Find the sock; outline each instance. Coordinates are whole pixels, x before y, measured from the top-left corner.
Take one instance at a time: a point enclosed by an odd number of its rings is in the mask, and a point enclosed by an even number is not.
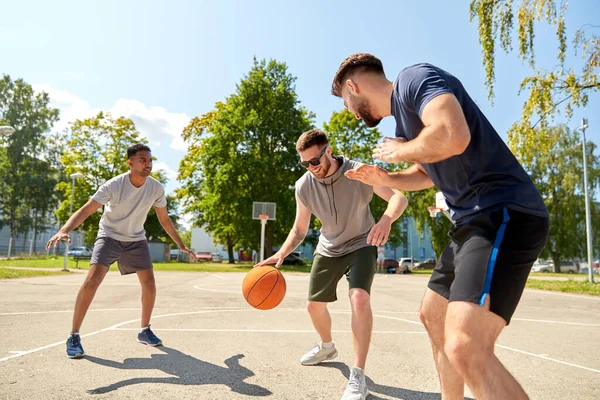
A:
[[[140,329],[140,333],[141,333],[145,330],[149,328],[149,326],[145,327],[144,327]]]
[[[335,342],[331,341],[326,343],[322,342],[321,343],[321,347],[324,348],[330,349],[330,348],[334,347],[334,343]]]
[[[79,336],[79,332],[71,332],[71,334],[78,336]]]
[[[352,369],[359,370],[357,371],[361,374],[364,374],[364,370],[356,366],[353,366]]]

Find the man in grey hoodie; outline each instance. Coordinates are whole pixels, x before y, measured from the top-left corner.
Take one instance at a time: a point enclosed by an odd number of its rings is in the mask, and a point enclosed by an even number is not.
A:
[[[403,213],[408,203],[407,199],[401,192],[385,187],[374,187],[346,177],[345,173],[362,164],[333,154],[325,133],[319,130],[311,130],[302,134],[298,140],[296,147],[301,159],[300,164],[308,170],[295,184],[297,211],[294,224],[287,239],[278,252],[257,265],[275,264],[278,269],[283,261],[304,239],[308,231],[312,213],[321,221],[322,227],[311,270],[307,308],[314,326],[322,341],[310,350],[301,358],[302,365],[314,365],[335,358],[338,354],[333,342],[331,330],[332,322],[326,304],[337,300],[336,291],[339,280],[345,275],[349,284],[349,295],[352,311],[352,327],[355,361],[342,400],[362,400],[368,396],[364,369],[372,331],[372,313],[370,305],[370,290],[376,268],[377,247],[386,244],[392,224]],[[380,219],[376,224],[369,206],[374,193],[390,203]]]

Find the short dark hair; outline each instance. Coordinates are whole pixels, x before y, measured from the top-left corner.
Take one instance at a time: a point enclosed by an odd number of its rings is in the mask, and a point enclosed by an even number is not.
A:
[[[296,149],[298,152],[303,151],[315,145],[319,145],[328,144],[328,140],[326,134],[322,131],[317,129],[313,129],[303,133],[299,138],[296,144]]]
[[[382,63],[377,57],[367,53],[355,53],[346,58],[341,64],[337,72],[336,73],[333,81],[331,93],[337,97],[341,97],[341,93],[344,81],[353,75],[358,72],[373,72],[381,75],[385,75]]]
[[[142,151],[146,151],[151,152],[151,150],[147,145],[140,143],[128,147],[127,151],[127,155],[128,159],[130,159],[134,156],[135,156],[137,152]]]

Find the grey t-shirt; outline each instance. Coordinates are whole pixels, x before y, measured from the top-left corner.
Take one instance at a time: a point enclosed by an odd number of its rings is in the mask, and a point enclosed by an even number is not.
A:
[[[391,99],[391,111],[396,120],[396,136],[411,140],[415,139],[424,127],[421,116],[426,104],[437,96],[446,93],[452,93],[457,99],[463,111],[471,136],[470,143],[462,154],[437,162],[422,165],[437,188],[444,194],[454,220],[460,223],[482,210],[503,206],[537,216],[548,217],[548,213],[541,195],[526,172],[457,78],[445,71],[430,64],[423,63],[410,66],[401,71],[394,84],[394,89]]]
[[[375,222],[370,210],[369,204],[373,196],[373,187],[358,181],[349,179],[343,174],[349,170],[357,167],[361,164],[343,157],[335,157],[341,164],[336,172],[332,175],[322,179],[318,179],[308,171],[296,182],[295,187],[298,198],[322,223],[321,232],[316,250],[320,255],[328,257],[339,257],[369,245],[366,240],[370,230]]]
[[[129,242],[145,240],[144,223],[152,206],[163,207],[167,205],[164,189],[161,183],[151,177],[147,177],[145,183],[137,189],[131,182],[129,172],[111,179],[102,185],[91,199],[105,206],[99,226],[98,237],[107,237],[121,241]]]

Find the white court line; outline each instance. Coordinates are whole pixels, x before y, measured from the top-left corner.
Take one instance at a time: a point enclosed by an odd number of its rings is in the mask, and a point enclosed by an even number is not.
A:
[[[258,333],[315,333],[315,330],[296,330],[274,329],[269,330],[265,329],[213,329],[197,328],[199,329],[191,328],[157,328],[152,331],[185,332],[217,332],[221,333],[225,332]],[[404,333],[409,334],[420,334],[427,333],[424,331],[374,331],[371,333],[386,334],[400,334]],[[114,331],[139,331],[139,328],[115,328]],[[351,333],[351,330],[332,330],[332,333]]]
[[[593,372],[600,374],[600,370],[590,368],[575,364],[555,359],[546,356],[533,353],[513,348],[497,344],[494,346],[504,349],[523,354],[546,360],[565,365],[585,370]]]
[[[216,274],[210,273],[207,274],[214,277],[216,277],[218,279],[222,280],[226,280],[226,279]]]
[[[0,362],[5,361],[16,358],[36,352],[54,347],[61,345],[65,345],[66,341],[62,339],[61,341],[40,347],[2,358],[0,358]],[[189,315],[207,313],[223,311],[223,312],[232,311],[238,311],[241,309],[216,309],[214,310],[208,310],[192,312],[176,313],[154,316],[153,319],[165,317],[185,315]],[[113,330],[127,324],[135,322],[140,321],[140,318],[136,319],[125,321],[100,330],[83,335],[81,335],[82,338],[92,336],[106,331]]]
[[[373,314],[374,317],[377,317],[387,319],[395,320],[405,322],[412,324],[423,326],[421,322],[419,322],[411,320],[395,317],[383,315],[379,315]]]
[[[25,315],[44,314],[67,313],[71,313],[74,311],[71,309],[69,310],[58,310],[40,311],[22,312],[4,313],[0,313],[0,316],[19,315]],[[141,310],[141,308],[122,308],[120,309],[116,308],[111,309],[98,309],[88,310],[88,312],[112,311],[128,311]]]
[[[213,309],[200,311],[173,313],[153,316],[153,319],[176,316],[193,315],[218,312],[248,311],[248,308],[217,308]],[[61,341],[29,350],[25,351],[2,358],[0,358],[0,362],[5,361],[54,347],[65,344],[64,340]],[[82,338],[92,336],[104,332],[116,329],[124,325],[135,322],[140,321],[140,318],[122,322],[100,330],[83,335],[81,335]],[[300,311],[305,312],[305,309],[281,309],[280,311]],[[402,319],[393,317],[379,316],[385,318],[394,319],[403,321]],[[406,320],[408,322],[415,322]]]
[[[204,291],[222,293],[229,293],[240,294],[241,296],[242,292],[240,288],[240,290],[229,290],[213,289],[206,287],[202,285],[194,285],[193,288],[202,291]],[[286,296],[304,296],[308,293],[304,292],[286,292]],[[211,285],[209,286],[213,286],[215,285]]]
[[[595,297],[590,295],[580,294],[572,294],[558,293],[551,291],[540,290],[534,289],[526,289],[526,291],[534,293],[553,295],[557,296],[566,297],[570,297],[580,299],[591,300],[600,301],[600,296]]]
[[[419,313],[415,311],[378,311],[379,313],[383,313],[400,314],[411,314],[418,315]]]
[[[496,344],[497,347],[508,350],[553,362],[593,372],[600,373],[600,370],[590,368],[576,364],[563,361],[517,349],[502,345]],[[153,319],[176,316],[201,314],[219,312],[246,311],[248,308],[222,308],[220,309],[215,309],[191,312],[172,313],[154,316]],[[64,340],[33,349],[25,351],[2,358],[0,358],[0,362],[20,357],[50,348],[65,344]],[[87,337],[111,330],[116,330],[122,326],[131,323],[140,321],[140,319],[132,319],[134,320],[125,321],[103,329],[80,336]],[[400,321],[423,326],[420,322],[389,316],[373,314],[374,318],[375,317]],[[280,311],[306,311],[303,309],[281,309]],[[332,313],[347,314],[350,312],[337,311],[331,310]]]
[[[71,313],[74,311],[71,309],[69,310],[60,310],[38,311],[22,312],[4,313],[0,313],[0,316],[23,315],[47,314],[66,313]],[[140,311],[142,308],[110,308],[106,309],[91,309],[87,312],[94,312],[117,311]],[[217,310],[224,309],[221,307],[216,307],[197,307],[198,309]],[[157,307],[152,310],[161,310],[165,308]],[[229,307],[226,309],[230,309],[233,307]],[[175,306],[170,308],[176,308]]]
[[[592,324],[573,322],[565,322],[561,321],[545,320],[536,319],[518,318],[512,318],[512,320],[532,322],[548,323],[557,324],[574,325],[579,326],[600,327],[600,324]]]

